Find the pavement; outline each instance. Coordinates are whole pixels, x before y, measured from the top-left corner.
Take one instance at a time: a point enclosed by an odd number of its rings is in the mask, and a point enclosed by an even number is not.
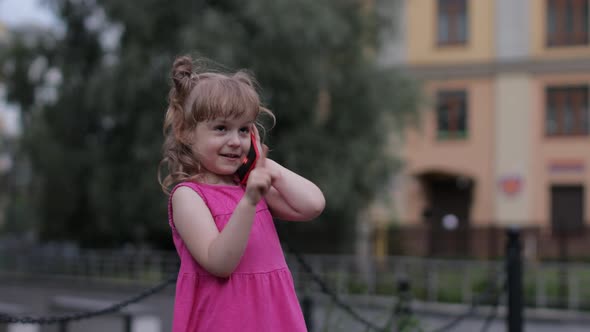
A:
[[[414,328],[410,328],[405,331],[438,332],[446,331],[461,332],[488,331],[486,332],[509,332],[506,314],[506,307],[502,306],[495,308],[487,306],[474,308],[466,305],[434,303],[410,302],[411,314],[409,321]],[[590,331],[590,313],[561,310],[539,309],[528,309],[523,312],[522,331],[539,332],[573,332]],[[335,304],[327,296],[315,294],[313,298],[313,307],[312,332],[336,331],[345,332],[375,331],[362,322],[355,318],[345,309]],[[352,309],[361,317],[372,324],[381,327],[390,326],[389,330],[394,331],[399,322],[398,317],[391,319],[396,303],[396,299],[381,297],[357,297],[353,298],[343,298],[343,302]]]

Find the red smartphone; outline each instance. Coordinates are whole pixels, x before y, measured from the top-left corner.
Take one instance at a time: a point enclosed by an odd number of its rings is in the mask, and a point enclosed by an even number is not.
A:
[[[251,146],[249,151],[245,158],[242,160],[242,164],[235,173],[239,180],[240,184],[245,185],[247,182],[249,174],[254,168],[259,157],[260,153],[257,146],[255,136],[253,132],[251,132]]]

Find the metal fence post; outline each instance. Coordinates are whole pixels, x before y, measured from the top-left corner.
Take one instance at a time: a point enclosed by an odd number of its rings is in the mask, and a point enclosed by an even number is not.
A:
[[[411,286],[408,278],[404,276],[398,278],[397,285],[398,301],[395,307],[395,314],[397,318],[397,331],[405,331],[410,328],[411,328],[413,323],[412,319],[411,296]]]
[[[304,317],[305,322],[308,332],[312,332],[313,330],[313,303],[311,297],[307,294],[303,296],[302,303],[302,309]]]
[[[127,332],[132,332],[132,315],[128,314],[124,314],[123,317],[124,331]]]
[[[520,230],[515,228],[509,228],[507,232],[506,263],[508,303],[508,309],[507,322],[508,332],[522,332],[523,324],[522,311],[523,313],[523,292],[522,269],[521,244],[520,241]]]

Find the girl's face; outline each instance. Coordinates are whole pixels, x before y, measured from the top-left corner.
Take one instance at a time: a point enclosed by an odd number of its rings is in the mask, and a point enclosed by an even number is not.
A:
[[[193,153],[199,161],[202,167],[202,173],[209,182],[222,184],[234,184],[234,174],[241,164],[243,159],[249,150],[251,145],[250,132],[251,128],[254,124],[253,116],[243,115],[235,118],[217,118],[213,120],[205,121],[198,123],[194,134],[192,149]]]

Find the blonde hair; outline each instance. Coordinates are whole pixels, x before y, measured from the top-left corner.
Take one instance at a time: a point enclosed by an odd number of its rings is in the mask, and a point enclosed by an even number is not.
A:
[[[179,182],[197,180],[201,169],[200,163],[193,154],[191,147],[191,137],[198,123],[204,121],[212,120],[219,117],[228,118],[240,117],[245,114],[252,114],[256,120],[262,112],[270,115],[274,122],[274,116],[272,112],[262,106],[254,78],[245,71],[238,71],[232,74],[207,71],[195,70],[192,58],[188,56],[181,56],[174,60],[171,72],[172,78],[172,86],[170,90],[168,100],[169,104],[166,112],[163,129],[165,139],[162,148],[163,156],[158,169],[158,180],[164,192],[169,193],[171,186]],[[161,169],[166,164],[168,173],[162,181]]]

